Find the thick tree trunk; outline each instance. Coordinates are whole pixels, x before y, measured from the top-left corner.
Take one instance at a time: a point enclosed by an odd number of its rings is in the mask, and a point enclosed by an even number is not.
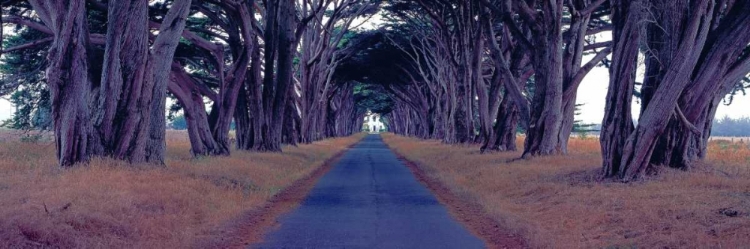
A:
[[[464,66],[460,66],[458,76],[460,79],[457,86],[456,97],[456,104],[457,106],[453,121],[456,133],[455,134],[455,143],[465,143],[469,141],[470,132],[469,129],[469,105],[471,105],[470,99],[467,98],[470,94],[471,89],[468,89],[470,84],[469,79],[466,75],[468,70]]]
[[[48,54],[47,83],[50,90],[52,106],[52,112],[57,155],[59,165],[66,167],[81,162],[86,162],[89,158],[89,139],[93,129],[90,117],[89,104],[91,83],[88,77],[88,63],[87,53],[88,33],[85,4],[84,0],[52,1],[30,0],[30,3],[39,17],[49,27],[53,27],[54,38]]]
[[[750,16],[744,14],[750,12],[750,2],[743,1],[729,4],[725,6],[717,6],[718,10],[713,12],[714,22],[697,65],[693,71],[692,80],[682,92],[677,107],[680,111],[672,119],[657,143],[654,154],[651,159],[651,164],[668,166],[676,168],[687,168],[695,162],[705,158],[710,130],[716,109],[724,96],[729,93],[735,84],[750,71],[750,55],[746,53],[750,39]]]
[[[265,122],[265,118],[263,102],[263,80],[261,76],[261,69],[260,46],[257,37],[252,40],[253,49],[251,54],[250,71],[245,80],[245,84],[240,91],[235,118],[237,120],[237,148],[241,150],[255,150],[260,148],[262,137],[261,128]]]
[[[236,39],[230,41],[230,48],[232,48],[232,56],[234,61],[227,72],[221,71],[217,73],[223,74],[218,101],[215,101],[212,110],[212,133],[221,147],[221,154],[226,155],[230,154],[230,149],[229,132],[236,108],[240,92],[246,82],[246,77],[251,58],[258,48],[256,33],[253,26],[254,17],[252,15],[255,13],[251,10],[254,0],[249,2],[236,5],[233,12],[229,14],[238,27],[232,30]],[[222,59],[216,63],[224,63]],[[245,38],[240,41],[239,37]]]
[[[677,168],[686,168],[694,162],[703,158],[706,156],[707,144],[714,112],[709,111],[700,119],[700,123],[692,122],[692,124],[697,125],[698,132],[688,127],[678,118],[670,119],[669,123],[662,134],[659,137],[654,149],[655,153],[652,155],[649,163],[652,165],[658,165],[669,166]]]
[[[203,96],[198,86],[183,70],[181,65],[175,63],[172,67],[172,80],[167,88],[177,99],[182,106],[187,125],[187,130],[191,144],[191,154],[195,157],[218,155],[223,154],[222,149],[213,136],[208,120],[208,115],[206,111]]]
[[[532,102],[531,115],[524,150],[523,157],[558,154],[560,152],[558,146],[560,128],[562,120],[562,98],[563,92],[562,65],[563,67],[562,46],[562,2],[558,3],[549,3],[547,9],[549,12],[543,17],[544,27],[542,32],[534,32],[533,42],[536,49],[532,54],[532,63],[534,67],[535,77],[534,98]]]
[[[151,97],[150,118],[145,120],[150,124],[148,128],[148,134],[142,159],[136,149],[131,156],[131,161],[136,162],[142,161],[151,163],[164,164],[166,149],[166,142],[165,138],[166,128],[166,96],[173,57],[185,26],[186,20],[190,10],[191,0],[183,0],[174,2],[164,18],[160,27],[158,35],[153,44],[148,64],[150,72],[146,75],[148,81],[153,81],[149,85],[153,86],[152,95],[147,97]]]
[[[503,102],[501,106],[502,110],[498,113],[498,117],[502,117],[502,123],[498,123],[496,131],[495,130],[497,139],[495,143],[497,149],[501,151],[517,151],[516,141],[516,137],[519,120],[519,110],[512,100],[508,99],[509,100]]]
[[[602,177],[622,176],[624,172],[620,166],[620,160],[625,142],[634,129],[631,113],[632,98],[634,89],[640,40],[642,14],[645,10],[641,0],[632,1],[620,0],[612,0],[613,47],[612,63],[610,67],[610,78],[606,100],[605,113],[602,123],[600,138],[600,143],[602,154]]]
[[[191,1],[177,1],[168,12],[151,51],[148,48],[148,1],[109,1],[108,27],[101,83],[98,90],[98,98],[93,103],[89,103],[90,82],[86,51],[88,36],[85,1],[59,1],[53,2],[30,1],[39,16],[55,33],[56,41],[50,52],[49,84],[52,91],[53,109],[56,125],[61,165],[67,165],[86,160],[90,154],[107,155],[135,163],[144,162],[163,163],[164,152],[165,108],[166,91],[173,53],[180,38]],[[97,107],[94,121],[89,120],[89,104]],[[155,109],[161,105],[160,111]],[[76,120],[71,113],[77,115]],[[71,143],[70,139],[78,140]]]
[[[295,13],[295,2],[290,0],[283,0],[278,2],[278,20],[277,24],[278,44],[278,65],[273,94],[266,95],[270,100],[270,106],[268,115],[271,118],[264,128],[262,150],[266,151],[281,152],[282,134],[288,101],[291,90],[293,75],[293,57],[295,53],[295,31],[294,27]]]
[[[108,13],[107,40],[105,51],[100,87],[98,93],[99,97],[95,123],[101,141],[97,143],[96,154],[110,156],[123,160],[132,160],[131,155],[135,150],[136,145],[143,145],[146,138],[145,134],[141,133],[147,125],[149,105],[151,99],[147,99],[143,93],[152,89],[147,85],[147,66],[149,46],[148,33],[148,0],[132,1],[109,1]]]
[[[247,72],[247,67],[249,63],[249,58],[247,51],[243,51],[232,69],[227,74],[219,93],[218,101],[215,101],[212,110],[212,132],[220,146],[221,155],[229,155],[230,149],[229,132],[240,93],[239,93],[245,81],[245,76]]]
[[[238,99],[236,104],[234,116],[236,130],[236,148],[240,150],[249,150],[253,148],[254,136],[253,118],[250,112],[250,105],[252,101],[250,97],[249,97],[247,84],[243,84],[238,94]]]
[[[166,91],[170,75],[173,55],[182,33],[190,6],[190,1],[177,1],[167,13],[161,26],[160,31],[153,44],[153,48],[149,50],[148,0],[130,1],[109,1],[107,39],[102,72],[102,78],[97,105],[96,123],[98,141],[93,153],[105,155],[135,163],[145,162],[163,164],[166,143],[164,137],[166,127],[165,120]]]
[[[516,151],[516,132],[519,120],[519,112],[517,107],[507,92],[506,93],[500,105],[494,128],[493,136],[489,137],[480,150],[481,152],[492,151]]]
[[[299,142],[300,135],[299,131],[300,117],[297,113],[297,111],[294,105],[294,101],[290,99],[290,100],[286,109],[286,116],[284,119],[285,124],[283,132],[282,143],[289,144],[287,145],[297,146]]]
[[[493,134],[481,149],[481,151],[490,150],[505,150],[516,151],[516,131],[520,120],[526,129],[530,118],[529,104],[522,92],[526,83],[531,76],[531,72],[525,73],[520,71],[528,62],[524,51],[520,48],[515,48],[511,59],[515,72],[510,69],[511,65],[506,58],[501,47],[497,42],[494,28],[490,21],[485,24],[485,30],[489,46],[496,71],[492,81],[502,81],[505,90],[502,101],[493,106],[497,116]],[[497,85],[495,90],[490,91],[499,94],[502,85]],[[504,43],[507,45],[513,45],[509,43]],[[505,37],[508,37],[507,32]]]
[[[656,18],[656,22],[650,25],[648,33],[649,37],[649,46],[653,49],[664,49],[654,53],[654,57],[647,60],[647,76],[643,86],[643,110],[635,131],[629,136],[625,144],[620,162],[621,171],[624,171],[623,180],[628,181],[643,175],[650,169],[650,162],[659,138],[669,123],[672,117],[682,116],[677,104],[680,94],[690,81],[690,78],[703,49],[712,21],[714,2],[707,0],[703,0],[696,3],[687,0],[671,3],[651,2],[651,10]],[[661,154],[662,150],[655,153]]]

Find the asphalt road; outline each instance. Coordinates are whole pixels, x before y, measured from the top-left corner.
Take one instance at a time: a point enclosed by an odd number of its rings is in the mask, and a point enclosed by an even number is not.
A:
[[[320,179],[300,206],[279,219],[280,227],[267,235],[263,243],[254,247],[261,248],[484,248],[483,242],[450,216],[446,209],[427,188],[420,184],[410,171],[384,143],[379,135],[369,135],[344,154],[341,160],[324,176]]]

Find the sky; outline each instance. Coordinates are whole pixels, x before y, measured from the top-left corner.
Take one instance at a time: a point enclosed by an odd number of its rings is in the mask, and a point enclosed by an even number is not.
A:
[[[0,124],[2,120],[6,120],[10,118],[11,118],[14,109],[10,102],[9,102],[4,98],[0,98]]]

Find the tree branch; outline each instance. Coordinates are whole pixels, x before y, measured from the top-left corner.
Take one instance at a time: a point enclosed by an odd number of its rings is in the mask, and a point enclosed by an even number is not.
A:
[[[52,42],[55,39],[52,37],[49,37],[37,40],[25,44],[19,45],[2,50],[1,54],[8,53],[33,47],[46,43]]]
[[[609,0],[599,0],[593,3],[592,3],[584,9],[580,11],[578,11],[578,15],[581,16],[585,16],[589,15],[595,11],[604,3]]]
[[[12,16],[7,16],[3,18],[5,22],[26,26],[49,35],[54,35],[54,32],[42,23],[37,22],[18,16],[10,15]]]
[[[569,96],[575,91],[577,91],[578,87],[581,83],[583,79],[591,70],[611,53],[612,49],[611,47],[608,47],[603,50],[597,53],[594,58],[593,58],[579,69],[574,76],[571,83],[565,91],[563,96]]]
[[[675,110],[675,114],[678,118],[683,124],[683,125],[696,135],[700,137],[701,135],[702,137],[702,131],[700,130],[691,123],[687,119],[683,113],[679,105],[676,105]]]
[[[608,42],[603,42],[586,45],[585,45],[583,50],[586,51],[593,50],[601,48],[610,47],[612,47],[613,42],[611,41],[606,41]]]

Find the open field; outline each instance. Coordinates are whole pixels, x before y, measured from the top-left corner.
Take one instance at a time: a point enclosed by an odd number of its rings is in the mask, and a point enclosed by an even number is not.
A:
[[[56,167],[53,143],[43,138],[38,142],[21,142],[19,136],[5,131],[0,134],[0,240],[0,248],[16,247],[141,248],[185,248],[194,245],[196,238],[206,238],[215,229],[244,213],[264,205],[268,199],[297,180],[309,174],[326,160],[362,138],[363,134],[350,137],[322,141],[298,147],[284,147],[284,154],[239,152],[235,150],[231,157],[192,159],[189,150],[189,142],[185,133],[169,131],[168,136],[168,160],[165,168],[152,168],[145,166],[132,166],[112,160],[95,159],[87,166],[66,170]]]
[[[634,183],[601,182],[597,180],[600,168],[598,139],[571,138],[570,155],[539,158],[507,162],[520,156],[520,152],[507,152],[481,155],[477,147],[444,145],[438,141],[424,141],[384,133],[384,138],[391,148],[417,164],[431,177],[441,182],[455,194],[462,196],[465,201],[478,203],[486,212],[506,227],[524,236],[532,247],[557,248],[740,248],[750,246],[750,149],[747,143],[732,143],[728,141],[711,141],[708,162],[688,172],[663,168],[658,176]]]

